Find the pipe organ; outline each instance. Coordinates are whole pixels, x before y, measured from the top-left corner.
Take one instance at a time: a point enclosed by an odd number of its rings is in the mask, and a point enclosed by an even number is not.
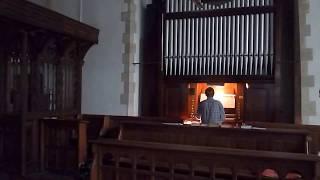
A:
[[[259,78],[272,79],[274,74],[275,54],[274,42],[275,34],[274,30],[275,26],[275,9],[273,0],[253,0],[249,1],[239,0],[235,0],[217,5],[205,3],[202,9],[190,0],[166,0],[165,11],[163,14],[163,41],[162,70],[164,76],[181,78],[195,76],[231,76],[246,77],[246,81],[251,78]]]
[[[294,115],[294,102],[299,102],[294,98],[299,96],[299,74],[300,66],[298,58],[300,52],[295,50],[299,43],[297,14],[298,10],[297,1],[293,0],[195,0],[171,0],[155,1],[147,9],[146,14],[145,39],[142,85],[142,114],[146,116],[157,116],[184,117],[194,113],[198,100],[199,93],[192,93],[200,84],[235,83],[237,88],[235,94],[236,108],[229,112],[235,114],[238,120],[249,121],[264,121],[292,123],[299,114]],[[249,84],[247,89],[245,83]]]

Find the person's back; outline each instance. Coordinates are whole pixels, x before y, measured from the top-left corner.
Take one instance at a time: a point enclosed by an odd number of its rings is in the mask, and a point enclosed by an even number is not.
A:
[[[198,116],[202,117],[201,118],[201,123],[204,124],[219,124],[219,125],[223,122],[225,118],[225,114],[223,106],[221,102],[217,100],[213,99],[214,93],[214,89],[210,87],[208,88],[207,88],[205,92],[208,99],[201,102],[200,103],[198,107]]]

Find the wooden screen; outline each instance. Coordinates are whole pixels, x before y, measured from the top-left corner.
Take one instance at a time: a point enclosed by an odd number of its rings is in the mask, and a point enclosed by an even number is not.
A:
[[[61,119],[72,118],[81,113],[81,86],[83,58],[90,47],[98,42],[98,30],[94,28],[61,15],[26,1],[16,0],[0,0],[0,22],[1,26],[0,31],[0,169],[16,175],[23,175],[32,174],[40,171],[40,138],[44,135],[39,133],[39,119],[46,117],[61,117]],[[11,145],[13,141],[15,144]]]
[[[233,0],[217,5],[204,3],[202,8],[198,6],[190,0],[166,0],[166,10],[163,16],[163,62],[162,71],[165,77],[175,77],[179,78],[199,76],[198,77],[210,76],[214,77],[219,76],[243,77],[250,78],[255,79],[259,78],[272,79],[274,74],[275,54],[274,46],[275,30],[275,6],[273,0]]]
[[[79,69],[83,65],[76,51],[81,48],[81,44],[71,40],[65,40],[65,37],[53,36],[48,32],[43,31],[27,35],[17,32],[13,33],[3,32],[6,36],[0,44],[1,48],[0,57],[0,74],[2,75],[0,79],[1,86],[0,91],[1,101],[0,112],[5,113],[17,113],[22,111],[22,94],[27,90],[23,88],[28,86],[28,112],[45,112],[68,111],[75,111],[78,107],[78,100],[81,87],[80,88],[81,75]],[[25,43],[24,51],[21,42]],[[24,74],[27,74],[26,78],[22,79]]]

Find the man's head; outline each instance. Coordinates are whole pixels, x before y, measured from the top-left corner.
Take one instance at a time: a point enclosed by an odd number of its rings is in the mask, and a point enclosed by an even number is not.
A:
[[[209,97],[213,97],[215,92],[214,93],[214,89],[212,87],[208,87],[205,91],[206,96]]]

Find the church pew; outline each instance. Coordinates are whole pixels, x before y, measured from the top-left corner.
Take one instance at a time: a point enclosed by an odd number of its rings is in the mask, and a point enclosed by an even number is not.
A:
[[[248,125],[265,128],[274,128],[279,129],[277,128],[285,129],[289,129],[308,130],[310,133],[310,139],[311,137],[310,146],[310,153],[317,154],[319,154],[320,152],[320,126],[316,125],[301,125],[282,123],[277,123],[259,122],[247,122]]]
[[[265,129],[251,129],[229,128],[199,126],[177,125],[153,123],[122,123],[119,140],[126,140],[150,142],[156,142],[174,144],[180,144],[200,146],[207,146],[255,150],[301,153],[308,154],[309,144],[309,131],[300,129],[273,129],[269,128]]]
[[[129,116],[119,116],[105,115],[85,114],[81,114],[81,119],[89,123],[87,125],[88,147],[88,158],[90,159],[92,158],[91,145],[90,140],[94,140],[100,138],[98,137],[108,138],[112,138],[116,139],[119,135],[120,130],[120,126],[122,123],[131,122],[143,122],[164,123],[183,123],[182,119],[176,118],[153,117]]]
[[[115,131],[120,128],[120,124],[127,122],[143,122],[164,123],[183,123],[183,120],[178,118],[172,118],[156,117],[152,117],[130,116],[119,116],[105,115],[83,114],[81,118],[83,120],[88,122],[87,135],[88,133],[88,139],[91,140],[97,139],[98,137],[103,136],[113,138],[117,138],[119,131]]]
[[[301,153],[295,153],[264,151],[224,148],[185,145],[136,141],[132,141],[108,139],[97,140],[92,142],[96,159],[92,171],[91,180],[114,180],[118,179],[125,180],[165,180],[200,179],[208,180],[211,179],[262,179],[262,172],[266,169],[270,168],[276,171],[280,179],[286,179],[289,173],[294,172],[299,173],[304,180],[315,180],[319,178],[318,169],[319,171],[319,156],[309,155]]]

